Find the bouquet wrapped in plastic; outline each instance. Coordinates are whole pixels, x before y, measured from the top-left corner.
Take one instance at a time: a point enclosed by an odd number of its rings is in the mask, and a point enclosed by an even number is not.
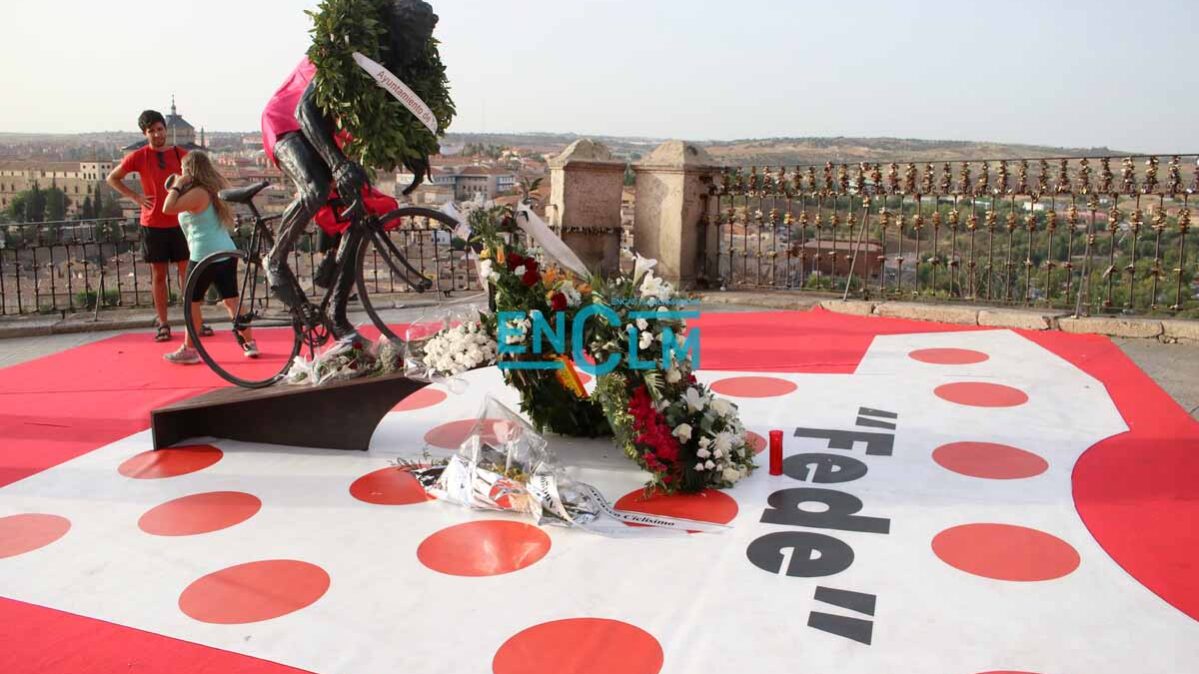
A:
[[[375,342],[370,342],[357,337],[351,337],[337,342],[311,360],[297,355],[285,379],[286,383],[294,385],[317,386],[360,377],[385,375],[397,372],[403,366],[402,346],[386,339]]]
[[[614,509],[599,491],[590,485],[570,479],[561,468],[544,438],[517,414],[489,396],[468,437],[453,456],[430,465],[399,461],[399,468],[412,474],[425,491],[439,500],[479,510],[505,511],[529,515],[536,523],[581,528],[598,533],[619,536],[659,535],[664,532],[680,534],[689,531],[720,531],[724,526]],[[647,528],[632,528],[628,524],[640,525]]]

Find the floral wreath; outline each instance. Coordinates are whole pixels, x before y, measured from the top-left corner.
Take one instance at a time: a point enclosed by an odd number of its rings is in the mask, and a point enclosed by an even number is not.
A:
[[[633,273],[584,281],[561,269],[537,261],[538,251],[524,247],[512,208],[499,207],[471,212],[472,243],[480,255],[479,275],[489,284],[494,313],[481,319],[478,328],[456,328],[457,332],[472,335],[483,331],[513,347],[532,341],[530,318],[505,317],[505,326],[498,323],[505,312],[552,315],[566,322],[565,333],[571,335],[580,311],[593,306],[601,311],[583,325],[586,359],[599,364],[616,355],[617,368],[599,375],[592,395],[585,392],[578,370],[599,372],[591,363],[575,363],[568,354],[503,353],[503,349],[455,346],[454,329],[438,335],[431,345],[440,358],[461,368],[489,364],[480,356],[454,362],[453,351],[470,347],[477,356],[496,354],[499,363],[514,360],[559,360],[563,365],[557,371],[504,368],[505,380],[521,392],[521,408],[537,429],[577,436],[611,435],[624,453],[652,475],[646,487],[668,493],[730,487],[755,469],[754,454],[735,404],[719,397],[694,377],[690,358],[674,359],[688,329],[676,308],[694,302],[651,271],[656,262],[638,257]],[[640,360],[660,363],[652,369],[633,369],[625,356],[635,352]]]

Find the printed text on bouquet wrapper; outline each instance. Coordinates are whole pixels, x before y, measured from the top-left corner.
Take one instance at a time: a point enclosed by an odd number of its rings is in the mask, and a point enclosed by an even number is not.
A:
[[[522,355],[530,348],[523,343],[526,332],[512,326],[514,322],[528,320],[533,354],[544,354],[547,344],[552,350],[552,354],[567,355],[564,314],[555,311],[552,325],[540,312],[505,311],[498,313],[498,350],[501,355]],[[671,328],[667,327],[661,330],[662,354],[661,361],[643,360],[638,356],[638,345],[641,332],[637,325],[629,325],[624,328],[629,334],[628,367],[635,370],[668,369],[678,360],[690,359],[693,369],[700,369],[700,329],[690,328],[681,343]],[[611,325],[619,325],[621,317],[614,311],[604,306],[592,305],[581,310],[575,317],[572,328],[570,354],[578,367],[591,374],[602,375],[610,373],[618,367],[619,355],[611,354],[606,361],[592,365],[585,360],[584,328],[588,319],[594,316],[604,319]],[[629,313],[631,318],[648,321],[659,320],[676,320],[699,317],[697,312],[641,311]],[[564,365],[559,360],[544,361],[504,361],[499,364],[500,369],[559,369]],[[520,342],[511,344],[509,338],[518,338]]]
[[[890,533],[890,519],[859,515],[865,504],[855,496],[838,490],[806,487],[790,487],[770,493],[761,523],[797,527],[802,529],[769,532],[752,541],[747,548],[747,557],[752,564],[767,572],[797,578],[809,578],[835,575],[849,568],[854,560],[854,552],[850,545],[833,536],[803,529],[822,529],[886,535]],[[861,592],[817,586],[814,598],[817,602],[841,608],[871,618],[860,618],[814,611],[809,614],[808,627],[868,645],[872,642],[876,596]],[[867,456],[892,456],[898,414],[865,407],[860,407],[855,425],[883,431],[795,428],[794,437],[825,440],[829,449],[853,451],[856,444],[861,443]],[[868,473],[867,463],[846,454],[805,452],[786,456],[783,466],[785,475],[798,481],[825,484],[847,483],[860,479]],[[827,509],[818,512],[802,509],[803,504],[823,504]]]

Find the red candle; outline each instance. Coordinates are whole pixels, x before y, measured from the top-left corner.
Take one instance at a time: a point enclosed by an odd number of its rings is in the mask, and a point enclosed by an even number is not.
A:
[[[771,475],[778,476],[783,474],[783,431],[779,430],[772,430],[769,434],[769,471]]]

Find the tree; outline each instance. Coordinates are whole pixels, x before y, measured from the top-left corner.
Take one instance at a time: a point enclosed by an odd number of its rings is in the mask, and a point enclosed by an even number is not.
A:
[[[85,198],[81,206],[80,215],[80,219],[93,219],[95,216],[95,212],[90,195],[84,197]]]
[[[45,209],[45,215],[49,221],[60,221],[65,219],[66,211],[69,204],[69,200],[65,192],[57,187],[56,181],[52,180],[52,185],[45,193],[46,206]]]
[[[15,222],[21,222],[25,221],[26,203],[28,200],[28,191],[17,193],[10,203],[7,212],[8,217]]]
[[[104,185],[96,185],[95,198],[93,203],[94,217],[99,218],[118,218],[123,217],[123,211],[118,199],[112,198],[111,194],[107,200],[104,195]]]
[[[26,222],[41,222],[45,220],[46,202],[46,195],[40,188],[39,184],[35,182],[33,188],[27,191],[28,195],[24,203],[25,207],[24,218]]]

